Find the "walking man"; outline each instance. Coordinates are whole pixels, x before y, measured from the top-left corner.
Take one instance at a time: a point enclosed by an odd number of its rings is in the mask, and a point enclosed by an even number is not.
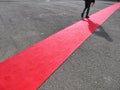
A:
[[[89,11],[90,11],[90,7],[93,6],[95,2],[95,0],[84,0],[85,1],[85,8],[83,9],[83,12],[82,11],[81,18],[83,18],[84,16],[85,11],[86,11],[86,18],[89,18]],[[86,10],[87,10],[87,11]]]

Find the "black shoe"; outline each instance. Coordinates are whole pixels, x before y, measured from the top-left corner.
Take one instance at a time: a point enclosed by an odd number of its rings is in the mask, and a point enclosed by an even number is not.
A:
[[[89,16],[86,16],[86,18],[89,18]]]
[[[81,14],[81,18],[83,18],[84,14],[82,12]]]

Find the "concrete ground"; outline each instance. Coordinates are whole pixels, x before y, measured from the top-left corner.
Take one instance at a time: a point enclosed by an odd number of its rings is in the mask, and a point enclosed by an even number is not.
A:
[[[37,90],[120,90],[120,41],[119,43],[120,37],[120,9],[119,9],[98,29],[96,30],[94,34],[83,43],[68,59],[42,86]],[[26,0],[0,0],[0,62],[2,62],[8,58],[27,48],[36,43],[59,31],[80,20],[80,15],[82,11],[84,6],[84,2],[81,0]],[[95,6],[91,8],[91,10],[90,14],[92,14],[98,11],[115,3],[117,2],[113,1],[98,1],[96,0],[96,2]]]

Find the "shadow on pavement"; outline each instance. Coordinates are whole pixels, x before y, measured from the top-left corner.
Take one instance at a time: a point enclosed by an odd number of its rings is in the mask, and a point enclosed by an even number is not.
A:
[[[99,36],[100,36],[104,38],[110,42],[112,42],[113,41],[111,37],[107,34],[107,31],[106,33],[104,29],[101,25],[94,33]]]
[[[113,41],[112,38],[107,34],[107,32],[105,31],[104,28],[101,26],[99,24],[95,23],[89,19],[87,19],[83,21],[87,21],[88,22],[88,27],[89,27],[90,32],[96,34],[96,35],[106,39],[107,41],[112,42]],[[95,27],[98,26],[100,27],[95,30]],[[95,30],[95,31],[94,30]]]

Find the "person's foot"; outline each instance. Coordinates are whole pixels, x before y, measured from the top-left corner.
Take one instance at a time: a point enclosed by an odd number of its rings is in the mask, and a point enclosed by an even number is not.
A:
[[[82,19],[84,15],[82,14],[84,13],[81,13],[81,17]]]
[[[89,16],[86,16],[86,18],[89,18]]]

